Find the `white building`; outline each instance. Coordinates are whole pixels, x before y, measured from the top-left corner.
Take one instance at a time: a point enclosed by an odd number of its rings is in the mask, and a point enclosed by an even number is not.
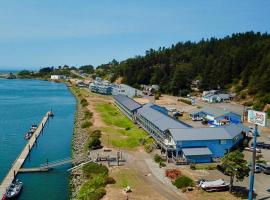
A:
[[[67,77],[63,75],[51,75],[51,80],[57,80],[64,79]]]

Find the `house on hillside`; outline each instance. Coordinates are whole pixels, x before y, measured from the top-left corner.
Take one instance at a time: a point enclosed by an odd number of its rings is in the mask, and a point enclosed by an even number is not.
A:
[[[206,106],[204,107],[196,110],[190,113],[190,117],[194,120],[199,119],[203,119],[203,118],[207,119],[209,124],[220,126],[221,125],[233,123],[236,124],[241,123],[241,115],[238,114],[227,110],[214,108],[212,107]]]
[[[55,80],[66,79],[66,76],[62,75],[51,75],[50,79],[51,77],[51,80]]]
[[[235,94],[228,93],[222,92],[218,90],[211,90],[209,91],[203,91],[202,98],[202,100],[209,103],[213,103],[228,102],[232,100],[234,98]]]

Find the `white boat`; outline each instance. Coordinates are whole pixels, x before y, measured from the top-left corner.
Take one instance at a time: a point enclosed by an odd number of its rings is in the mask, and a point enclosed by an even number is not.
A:
[[[17,197],[20,193],[23,186],[23,183],[21,182],[17,179],[16,181],[12,182],[10,186],[7,189],[5,195],[6,199],[13,199]]]
[[[219,180],[209,181],[204,181],[202,180],[199,185],[200,187],[206,191],[210,192],[213,191],[221,191],[228,190],[229,188],[229,183],[225,181],[222,179],[217,179]]]

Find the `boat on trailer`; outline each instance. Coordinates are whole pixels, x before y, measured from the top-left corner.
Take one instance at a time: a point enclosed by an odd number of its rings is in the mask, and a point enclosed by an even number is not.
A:
[[[225,181],[222,179],[217,179],[219,180],[209,181],[201,180],[199,186],[204,190],[208,192],[219,191],[224,191],[229,189],[229,183]]]

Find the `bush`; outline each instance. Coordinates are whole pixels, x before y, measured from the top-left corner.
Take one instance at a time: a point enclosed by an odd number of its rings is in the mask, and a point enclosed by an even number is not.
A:
[[[95,130],[89,135],[92,137],[101,138],[101,131],[99,130]]]
[[[192,163],[191,165],[190,163],[190,169],[195,170],[196,168],[196,164]]]
[[[88,143],[88,147],[91,149],[96,149],[101,148],[101,142],[99,138],[95,137],[90,137]]]
[[[83,128],[87,128],[93,125],[92,124],[90,121],[86,121],[81,124],[81,128],[85,129]]]
[[[165,161],[164,160],[160,155],[156,154],[155,153],[154,160],[157,164],[158,163]]]
[[[186,187],[185,189],[184,187],[181,191],[184,193],[187,191]]]
[[[192,103],[191,100],[181,98],[178,100],[189,105],[193,104]]]
[[[130,130],[130,127],[126,127],[125,129],[126,131]]]
[[[108,174],[108,168],[106,166],[95,163],[89,163],[85,165],[84,165],[82,169],[83,169],[83,175],[89,178],[90,176],[90,178],[96,175],[100,175],[107,176]]]
[[[181,175],[181,171],[177,169],[167,169],[165,173],[166,177],[170,178],[170,179],[174,180],[180,176]]]
[[[89,105],[88,101],[86,99],[82,99],[81,101],[81,105],[84,107],[85,107]]]
[[[152,152],[154,148],[153,144],[145,144],[144,149],[145,147],[145,151],[148,153],[151,153]]]
[[[165,167],[166,167],[166,164],[164,162],[160,162],[159,165],[160,168]]]
[[[192,187],[195,185],[193,180],[190,178],[186,176],[181,176],[177,178],[173,183],[173,185],[174,185],[178,188],[183,189],[181,188]]]
[[[84,119],[88,119],[92,118],[93,114],[93,113],[87,110],[88,111],[85,111],[84,115]]]
[[[106,193],[105,189],[104,188],[105,184],[105,180],[103,176],[99,176],[99,175],[94,177],[86,182],[85,182],[78,193],[77,198],[79,200],[98,200],[102,198]]]

